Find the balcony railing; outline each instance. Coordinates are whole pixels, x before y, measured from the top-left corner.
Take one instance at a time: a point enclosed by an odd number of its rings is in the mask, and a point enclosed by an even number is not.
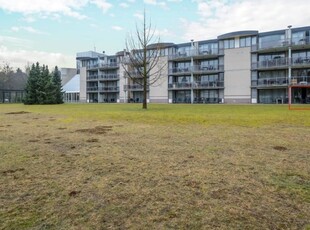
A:
[[[143,90],[143,86],[138,84],[130,84],[128,85],[124,85],[124,91],[141,91]],[[147,90],[149,90],[149,86],[147,86]]]
[[[92,86],[94,87],[87,87],[87,92],[97,92],[98,91],[98,87],[96,86]]]
[[[194,82],[192,83],[192,87],[195,89],[212,88],[217,88],[224,87],[224,81],[205,81],[203,82]]]
[[[185,51],[183,52],[179,52],[175,54],[172,54],[168,56],[169,60],[174,59],[190,58],[191,57],[208,56],[208,55],[212,56],[217,55],[219,54],[219,50],[218,48],[214,48],[212,49],[197,49]]]
[[[291,79],[291,85],[309,85],[310,87],[310,76],[292,76]]]
[[[168,83],[168,88],[171,89],[191,89],[192,85],[191,83],[170,83],[169,85]]]
[[[87,80],[97,80],[98,79],[98,75],[89,75],[88,77],[87,75]]]
[[[102,63],[98,66],[101,68],[118,68],[119,67],[119,63]]]
[[[261,86],[265,87],[280,86],[287,86],[288,84],[288,78],[286,77],[280,77],[276,78],[268,78],[258,79],[257,82],[257,86],[259,87],[263,87]]]
[[[222,65],[194,65],[193,68],[193,72],[198,73],[208,72],[212,72],[223,71],[224,70],[224,66]]]
[[[172,73],[177,74],[183,74],[181,73],[190,74],[191,72],[191,67],[177,67],[179,68],[175,68],[169,69],[169,74],[174,74]]]
[[[205,65],[207,66],[201,65],[195,65],[191,67],[183,67],[173,68],[169,69],[169,74],[190,74],[191,72],[198,73],[213,72],[224,71],[224,66],[222,65]]]
[[[217,88],[224,87],[224,82],[222,81],[203,81],[205,82],[200,82],[182,83],[184,82],[178,83],[180,82],[174,83],[169,83],[168,86],[169,89],[196,89],[213,88]]]
[[[105,87],[101,87],[97,88],[99,89],[99,92],[119,92],[119,87],[117,86],[103,86]]]
[[[298,57],[296,58],[292,58],[292,66],[299,66],[310,65],[310,57]]]
[[[99,80],[118,80],[119,79],[119,75],[117,74],[101,74],[103,75],[99,75]]]
[[[260,69],[276,68],[287,67],[289,63],[289,59],[287,58],[276,58],[269,60],[265,60],[254,63],[252,63],[252,68],[255,69],[257,68]]]
[[[310,37],[308,36],[307,36],[303,38],[293,38],[292,41],[292,46],[305,45],[309,45],[310,43]]]

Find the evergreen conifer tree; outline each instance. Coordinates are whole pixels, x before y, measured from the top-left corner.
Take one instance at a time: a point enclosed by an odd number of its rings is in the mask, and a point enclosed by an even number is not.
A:
[[[29,72],[29,76],[26,87],[26,96],[24,100],[24,104],[58,104],[63,103],[62,95],[61,82],[60,73],[57,66],[51,75],[49,71],[48,66],[44,65],[41,67],[37,62],[36,65],[33,64]]]
[[[54,97],[55,95],[55,102],[56,104],[60,104],[64,103],[63,100],[63,94],[61,82],[61,75],[60,71],[59,71],[57,66],[55,66],[55,68],[52,74],[52,82],[55,88]]]

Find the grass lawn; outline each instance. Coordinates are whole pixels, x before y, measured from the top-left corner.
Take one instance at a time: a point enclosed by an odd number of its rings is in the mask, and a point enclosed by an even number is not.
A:
[[[74,104],[33,106],[0,104],[0,229],[310,229],[310,111],[289,111],[286,105],[149,105],[149,110],[143,111],[140,104]]]

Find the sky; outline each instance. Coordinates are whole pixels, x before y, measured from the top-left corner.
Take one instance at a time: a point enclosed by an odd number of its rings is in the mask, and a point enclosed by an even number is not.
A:
[[[309,0],[178,0],[36,0],[0,0],[0,64],[9,63],[11,67],[24,69],[28,65],[36,62],[47,65],[51,68],[55,66],[75,68],[76,53],[91,50],[112,55],[124,49],[126,37],[135,31],[136,26],[141,27],[143,20],[143,13],[145,9],[146,21],[151,21],[152,26],[162,42],[184,43],[193,39],[197,41],[217,38],[219,35],[235,31],[246,30],[257,30],[261,32],[284,29],[289,25],[295,27],[310,26],[310,15],[308,11],[310,4]]]

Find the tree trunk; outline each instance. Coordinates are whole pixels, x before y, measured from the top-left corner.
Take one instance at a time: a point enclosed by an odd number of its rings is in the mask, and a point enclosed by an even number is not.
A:
[[[146,109],[147,109],[147,80],[146,76],[144,76],[143,81],[143,107],[141,108]]]

